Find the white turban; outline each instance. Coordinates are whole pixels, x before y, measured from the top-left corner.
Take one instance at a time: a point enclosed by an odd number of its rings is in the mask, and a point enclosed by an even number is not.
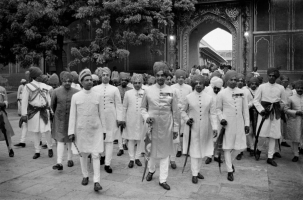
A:
[[[209,74],[209,70],[205,68],[203,70],[202,68],[201,75],[205,74]]]
[[[84,77],[89,76],[91,76],[91,71],[87,68],[85,69],[83,69],[79,74],[79,82],[81,83]]]
[[[92,74],[92,77],[93,81],[99,81],[99,77],[95,74]]]
[[[110,77],[111,73],[111,70],[107,67],[105,67],[101,68],[103,67],[99,67],[95,70],[95,74],[99,76],[100,78],[103,74],[103,72],[105,72],[109,74]]]
[[[216,87],[221,88],[223,85],[223,80],[220,78],[216,76],[214,76],[210,81],[211,86],[212,88]]]

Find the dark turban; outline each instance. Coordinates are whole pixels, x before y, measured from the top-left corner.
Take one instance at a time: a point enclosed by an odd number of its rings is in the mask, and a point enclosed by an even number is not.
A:
[[[278,78],[279,78],[280,74],[278,69],[276,68],[269,68],[267,71],[267,75],[271,74],[269,73],[274,73],[275,77]]]
[[[186,77],[186,72],[184,70],[178,69],[178,71],[177,69],[175,73],[176,77],[177,78],[178,78],[182,76],[183,76],[184,80]]]
[[[227,83],[231,78],[236,77],[237,77],[238,72],[237,74],[237,72],[233,70],[228,70],[230,71],[227,71],[224,77],[224,82]]]
[[[259,79],[257,77],[253,77],[249,80],[250,84],[252,82],[257,82],[255,83],[259,84]]]
[[[41,78],[41,82],[47,84],[48,82],[48,76],[46,75],[42,75]]]
[[[286,80],[290,81],[289,80],[289,77],[285,76],[286,75],[281,75],[280,78],[281,81]]]
[[[73,79],[74,79],[72,74],[69,72],[65,72],[62,77],[63,82],[67,80],[73,81]]]
[[[63,82],[63,77],[66,72],[67,74],[67,71],[62,71],[60,74],[60,81]]]
[[[244,75],[242,73],[238,73],[237,75],[237,79],[242,79],[240,78],[244,79]]]
[[[163,71],[164,75],[166,76],[169,70],[167,65],[163,62],[155,62],[153,66],[153,71],[155,76],[159,71]]]
[[[303,88],[303,80],[299,80],[294,83],[296,89],[299,88]]]
[[[42,72],[40,68],[36,67],[30,67],[29,70],[30,77],[34,79],[40,76],[41,74],[42,76]]]
[[[55,72],[54,75],[53,73],[49,79],[48,83],[52,85],[57,84],[55,85],[59,85],[59,78]]]

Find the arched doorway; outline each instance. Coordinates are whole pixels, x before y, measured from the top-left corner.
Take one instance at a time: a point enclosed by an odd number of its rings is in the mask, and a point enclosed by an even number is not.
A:
[[[234,24],[227,20],[219,16],[212,13],[207,13],[203,15],[195,18],[191,21],[190,25],[180,30],[180,44],[179,49],[180,49],[179,53],[181,64],[181,68],[187,71],[189,71],[193,65],[197,64],[198,56],[199,56],[198,51],[199,46],[198,45],[201,38],[211,31],[217,28],[220,28],[232,34],[233,41],[232,42],[233,45],[232,50],[232,66],[238,70],[239,66],[239,62],[236,60],[236,56],[239,55],[239,35],[237,29]]]

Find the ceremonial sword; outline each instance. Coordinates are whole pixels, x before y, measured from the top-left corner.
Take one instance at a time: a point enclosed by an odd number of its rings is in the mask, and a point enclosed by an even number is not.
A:
[[[187,150],[187,154],[186,155],[184,164],[182,172],[183,174],[186,165],[189,154],[190,145],[191,141],[191,125],[188,127],[190,127],[189,132],[189,138]]]

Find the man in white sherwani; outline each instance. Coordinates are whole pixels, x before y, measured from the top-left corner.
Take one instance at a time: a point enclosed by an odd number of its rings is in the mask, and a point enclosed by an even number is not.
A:
[[[187,76],[187,74],[184,70],[178,69],[175,73],[177,81],[178,82],[170,87],[174,88],[179,91],[179,102],[181,102],[177,105],[179,105],[180,114],[186,100],[186,96],[192,92],[192,87],[189,85],[184,83],[185,80]],[[180,157],[182,154],[182,148],[184,144],[183,143],[182,136],[184,131],[185,123],[186,123],[181,117],[180,131],[179,129],[180,135],[180,143],[178,146],[176,157]]]
[[[34,143],[35,149],[35,154],[33,157],[34,160],[40,157],[40,152],[41,148],[40,146],[41,134],[44,133],[47,142],[48,152],[48,156],[51,157],[53,156],[51,135],[50,116],[50,104],[51,100],[49,90],[49,86],[41,82],[41,78],[42,72],[39,67],[31,67],[29,70],[30,74],[30,78],[34,80],[27,84],[26,85],[23,91],[22,98],[22,109],[21,111],[22,115],[19,126],[21,127],[23,123],[27,123],[27,130],[35,135],[35,139]]]
[[[189,129],[191,129],[191,141],[190,145],[189,154],[191,158],[192,182],[197,185],[199,179],[204,179],[204,178],[200,171],[202,160],[205,156],[212,155],[214,150],[213,139],[213,133],[215,137],[217,134],[217,124],[216,105],[214,100],[212,96],[203,91],[205,87],[206,78],[201,75],[194,75],[192,79],[192,86],[195,90],[187,96],[184,107],[182,110],[182,118],[186,121],[188,126],[185,127],[184,136],[185,148],[183,148],[183,153],[187,154],[188,143],[189,139]]]
[[[206,91],[204,91],[213,97],[213,100],[216,106],[216,101],[218,93],[220,92],[223,85],[223,80],[220,78],[216,76],[215,76],[211,78],[210,83],[209,89]],[[219,160],[218,155],[215,155],[214,154],[215,152],[210,153],[212,154],[207,155],[207,159],[205,160],[205,164],[208,164],[212,162],[212,155],[214,155],[214,156],[214,161],[219,162]],[[217,118],[217,129],[218,131],[220,127],[221,129],[220,121],[218,117]],[[218,137],[214,138],[214,142],[216,142],[217,138]],[[221,159],[220,162],[222,163]],[[206,89],[207,88],[203,89],[206,90]]]
[[[107,136],[104,142],[105,144],[105,154],[101,155],[100,165],[106,164],[104,168],[107,173],[112,173],[112,168],[110,167],[113,151],[113,140],[115,139],[115,135],[119,127],[122,120],[122,111],[123,107],[122,106],[120,93],[117,87],[110,85],[109,83],[111,72],[109,68],[105,67],[99,70],[99,77],[102,77],[102,84],[97,86],[93,87],[93,90],[101,95],[101,105],[103,116],[106,126],[106,132]]]
[[[234,181],[233,173],[236,171],[232,163],[234,159],[240,152],[246,148],[246,136],[249,132],[249,112],[248,108],[247,97],[244,93],[244,91],[236,87],[237,85],[237,73],[233,70],[229,70],[225,75],[224,79],[227,84],[227,87],[221,91],[219,93],[217,97],[217,114],[219,118],[221,126],[225,126],[225,134],[223,138],[223,147],[226,166],[228,174],[226,178],[230,181]]]
[[[144,89],[141,89],[143,81],[143,78],[141,74],[135,74],[132,78],[132,82],[135,88],[127,91],[126,91],[124,96],[123,103],[123,122],[125,122],[125,126],[123,132],[123,138],[128,140],[128,149],[130,160],[128,167],[133,168],[135,162],[139,166],[143,166],[139,159],[141,154],[140,143],[142,139],[143,134],[144,122],[143,118],[141,114],[141,104],[144,93]]]
[[[170,186],[166,182],[168,174],[169,164],[169,156],[174,152],[173,143],[173,139],[178,137],[178,133],[179,126],[177,121],[178,115],[178,104],[176,96],[174,91],[171,87],[166,85],[165,82],[168,71],[168,68],[166,64],[162,62],[155,62],[153,69],[156,79],[157,83],[147,88],[144,95],[141,106],[141,113],[146,123],[151,124],[153,129],[151,136],[152,136],[151,155],[149,162],[148,161],[149,172],[146,177],[146,181],[151,181],[154,174],[156,170],[155,165],[155,160],[160,158],[160,180],[159,185],[165,189],[170,191]]]
[[[104,143],[103,141],[106,136],[105,127],[106,125],[103,123],[102,118],[104,114],[101,106],[102,104],[100,94],[92,90],[93,84],[91,73],[89,69],[83,69],[79,74],[79,82],[83,85],[83,90],[78,92],[73,95],[71,101],[69,122],[68,131],[68,135],[69,139],[73,142],[72,146],[72,150],[74,154],[81,153],[80,162],[83,176],[82,185],[87,185],[89,181],[88,171],[87,167],[88,163],[88,156],[90,153],[93,160],[94,182],[94,190],[97,191],[102,189],[100,183],[100,173],[99,154],[104,151]]]
[[[286,103],[287,102],[284,87],[276,83],[276,79],[280,76],[278,69],[274,68],[269,68],[267,71],[268,79],[268,83],[265,83],[259,86],[254,98],[253,103],[256,108],[260,114],[258,118],[257,129],[258,130],[263,116],[266,117],[260,132],[260,137],[268,138],[268,156],[267,163],[273,166],[277,166],[277,163],[273,160],[273,156],[275,152],[275,140],[280,139],[281,137],[281,111]],[[259,144],[256,154],[256,159],[259,160],[261,152],[259,149]]]

